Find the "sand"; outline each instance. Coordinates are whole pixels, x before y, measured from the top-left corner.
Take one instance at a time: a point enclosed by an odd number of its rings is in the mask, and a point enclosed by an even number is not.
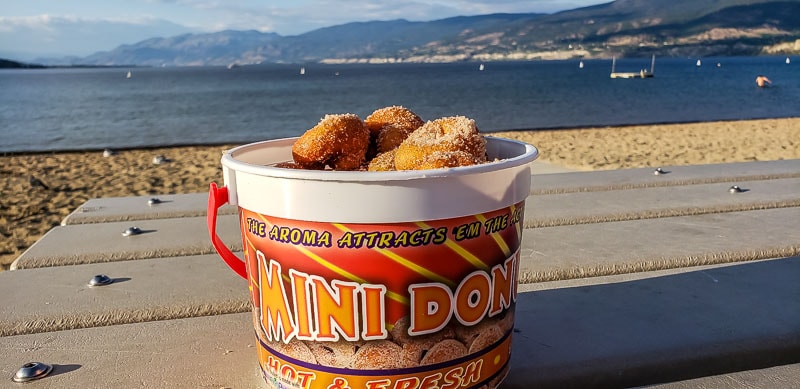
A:
[[[607,170],[628,168],[775,160],[800,158],[800,118],[737,121],[701,122],[697,123],[568,129],[533,132],[500,132],[495,135],[521,140],[535,145],[540,151],[540,160],[577,170]]]
[[[116,155],[104,158],[103,151],[39,153],[0,156],[0,175],[3,179],[0,208],[0,264],[4,270],[28,247],[50,229],[59,225],[63,218],[90,198],[207,192],[211,181],[222,185],[220,158],[221,152],[236,145],[218,145],[148,149],[118,150]],[[800,159],[800,118],[758,120],[565,129],[556,130],[503,132],[490,134],[525,141],[539,147],[541,161],[575,170],[603,170],[627,168],[791,159]],[[160,155],[166,157],[168,162],[154,165],[153,158]],[[45,185],[32,184],[31,176]]]

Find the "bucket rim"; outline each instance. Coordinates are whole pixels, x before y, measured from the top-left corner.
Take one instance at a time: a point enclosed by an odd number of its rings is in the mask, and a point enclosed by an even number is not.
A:
[[[487,149],[491,149],[490,145],[506,143],[516,145],[525,151],[519,155],[476,165],[448,168],[420,170],[388,171],[375,172],[367,171],[342,171],[291,169],[247,162],[236,158],[237,154],[268,147],[289,147],[300,137],[274,139],[251,143],[235,147],[224,152],[221,161],[223,166],[232,170],[256,175],[290,179],[330,181],[388,181],[424,179],[439,177],[453,177],[491,172],[512,168],[527,164],[535,160],[539,154],[538,149],[534,146],[525,142],[506,138],[484,135],[487,141]],[[276,163],[281,161],[271,161]]]

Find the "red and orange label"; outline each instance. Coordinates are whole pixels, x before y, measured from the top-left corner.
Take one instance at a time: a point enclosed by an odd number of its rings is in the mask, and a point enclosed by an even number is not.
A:
[[[317,388],[334,389],[357,388],[447,388],[496,387],[508,370],[524,203],[495,211],[453,219],[391,224],[353,224],[306,222],[272,217],[241,209],[240,214],[256,332],[259,346],[259,361],[268,386],[279,388]]]

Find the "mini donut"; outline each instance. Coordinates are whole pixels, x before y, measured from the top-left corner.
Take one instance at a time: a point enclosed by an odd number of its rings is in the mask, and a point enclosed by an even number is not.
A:
[[[378,155],[395,149],[417,128],[409,128],[394,124],[387,124],[378,131],[375,140],[375,150]]]
[[[312,342],[306,343],[315,357],[318,364],[334,367],[346,367],[350,366],[360,343],[345,341],[333,342]]]
[[[370,146],[367,155],[367,159],[372,159],[377,155],[391,150],[395,148],[412,132],[424,124],[424,122],[420,117],[410,110],[401,106],[390,106],[382,108],[376,110],[365,119],[365,123],[370,132],[371,136]]]
[[[395,166],[397,170],[418,170],[451,167],[475,165],[486,161],[486,141],[479,133],[474,120],[461,116],[452,116],[427,122],[421,127],[408,136],[398,148],[395,157]]]
[[[407,315],[400,318],[395,322],[390,331],[390,335],[395,342],[401,345],[411,342],[421,342],[425,343],[432,339],[434,343],[446,338],[455,338],[456,335],[454,329],[448,326],[443,328],[439,331],[434,333],[424,335],[412,336],[408,334],[408,332],[410,325],[410,317]]]
[[[461,151],[438,151],[422,155],[420,160],[418,160],[413,170],[420,170],[446,168],[462,166],[466,166],[478,164],[483,162],[482,160],[467,152]]]
[[[369,162],[367,170],[370,171],[380,172],[381,171],[392,171],[396,170],[394,164],[396,149],[379,154],[375,157]]]
[[[455,338],[459,340],[469,347],[473,342],[480,334],[484,332],[491,331],[489,328],[493,326],[496,327],[498,326],[491,320],[484,320],[472,326],[457,326],[455,329]]]
[[[452,332],[448,333],[437,332],[432,334],[415,337],[408,340],[402,344],[402,357],[407,360],[415,364],[419,364],[423,356],[427,354],[432,348],[444,340],[453,338],[454,334]]]
[[[316,359],[308,345],[301,341],[295,339],[288,343],[284,343],[279,341],[274,341],[268,344],[272,347],[279,353],[286,355],[290,357],[304,362],[316,364],[317,363]]]
[[[409,316],[404,316],[397,320],[390,331],[390,334],[394,342],[402,346],[401,358],[409,362],[410,365],[415,366],[419,364],[422,357],[435,345],[445,339],[451,339],[455,337],[455,333],[452,328],[446,327],[437,332],[429,334],[414,336],[408,334],[409,324]]]
[[[304,133],[293,145],[292,152],[295,163],[305,168],[316,169],[324,169],[327,165],[336,170],[357,170],[366,162],[366,155],[370,142],[370,133],[365,124],[356,114],[338,114],[324,116],[318,124]]]
[[[419,116],[412,111],[402,106],[389,106],[376,110],[365,119],[365,124],[372,134],[375,135],[385,126],[391,124],[407,130],[413,131],[422,126],[424,122]]]
[[[497,319],[497,323],[500,328],[504,333],[512,330],[514,326],[514,309],[506,310],[505,314],[501,317]]]
[[[420,362],[420,365],[427,365],[449,361],[467,355],[468,350],[464,344],[454,339],[446,339],[432,346],[423,357]]]
[[[388,340],[377,340],[366,343],[357,350],[352,361],[351,367],[355,369],[369,370],[386,369],[395,369],[407,366],[407,362],[398,357],[401,355],[402,348],[398,345]]]
[[[500,327],[496,325],[492,325],[487,327],[477,335],[469,346],[468,352],[471,354],[482,350],[490,346],[501,339],[504,334]]]

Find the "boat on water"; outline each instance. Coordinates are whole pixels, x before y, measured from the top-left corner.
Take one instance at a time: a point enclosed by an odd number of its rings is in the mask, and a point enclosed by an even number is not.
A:
[[[128,71],[126,75],[127,80],[128,79],[132,78],[132,72],[130,71]]]
[[[304,75],[305,73],[305,67],[301,67],[300,70],[300,75]]]
[[[481,71],[483,71],[485,67],[484,68],[484,64],[480,64],[479,69]]]
[[[786,64],[790,64],[791,62],[790,58],[788,57],[786,57],[785,62]]]
[[[699,58],[696,62],[696,66],[699,67],[703,64],[702,63],[700,59]]]
[[[584,68],[584,63],[585,62],[581,61],[579,63],[579,68],[582,69]]]
[[[624,79],[633,78],[650,78],[654,77],[654,71],[655,55],[653,55],[651,59],[651,65],[649,70],[645,69],[642,69],[638,72],[616,72],[616,58],[612,56],[612,68],[610,78],[626,78]]]

